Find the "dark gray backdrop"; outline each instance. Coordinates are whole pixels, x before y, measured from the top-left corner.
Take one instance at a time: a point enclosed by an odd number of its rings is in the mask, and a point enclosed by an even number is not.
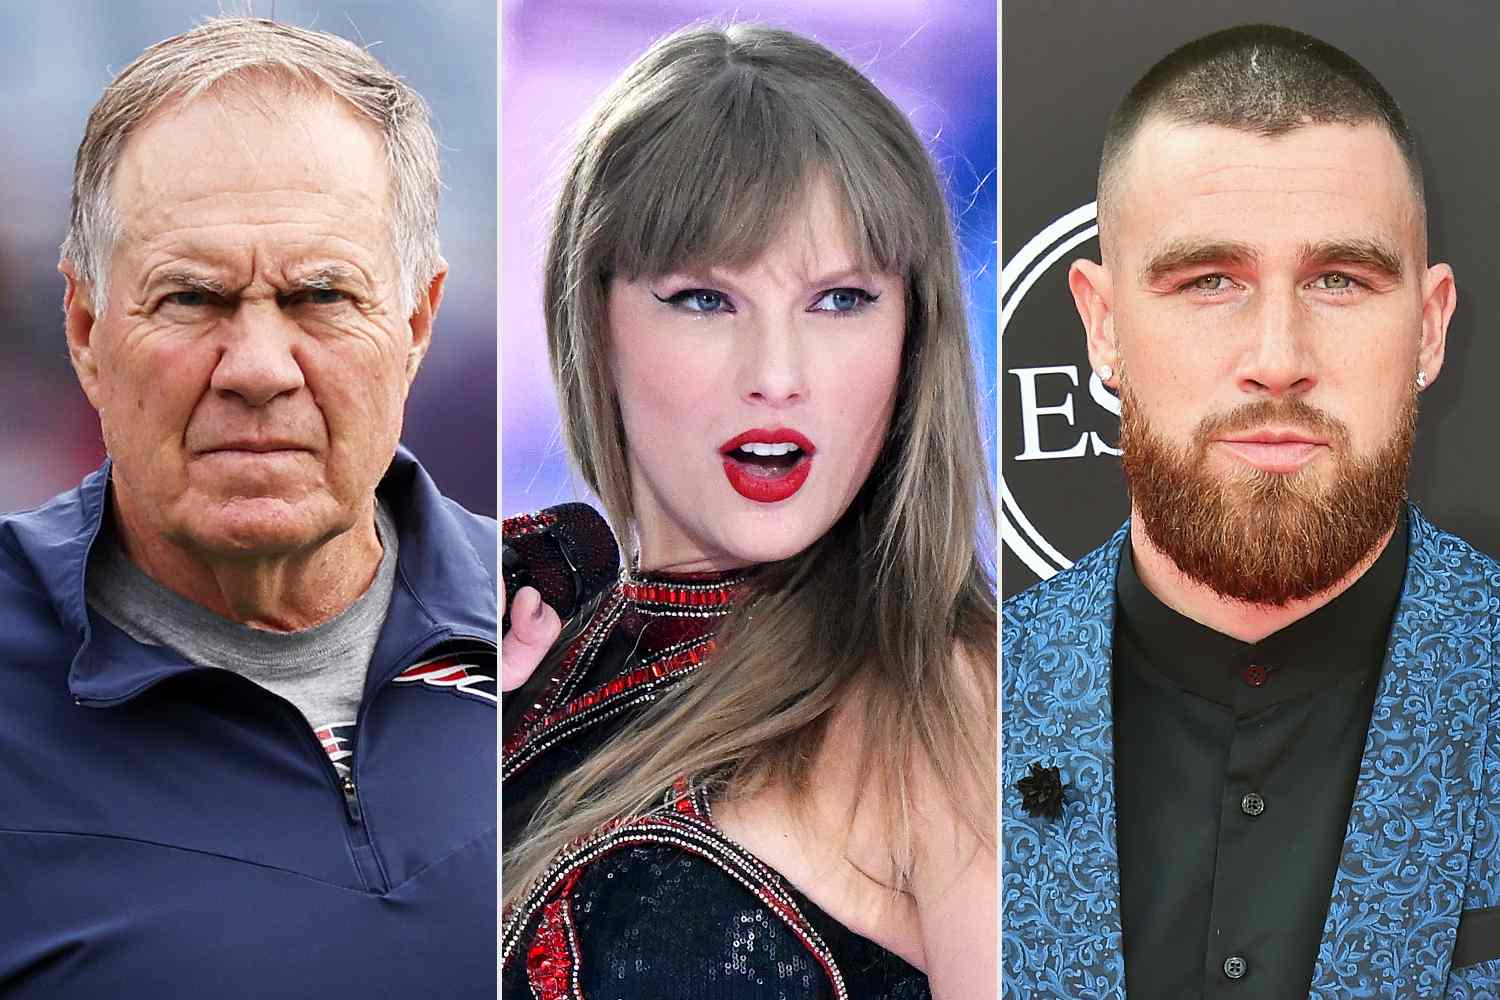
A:
[[[1392,92],[1418,136],[1426,177],[1432,261],[1448,261],[1456,271],[1459,298],[1440,378],[1423,394],[1410,494],[1436,522],[1492,554],[1500,554],[1500,474],[1496,463],[1500,364],[1500,296],[1491,291],[1491,254],[1500,213],[1494,190],[1500,178],[1500,10],[1488,3],[1229,2],[1225,0],[1163,0],[1151,3],[1066,0],[1005,0],[1002,10],[1002,335],[1001,352],[1002,592],[1009,597],[1101,543],[1129,511],[1118,461],[1107,449],[1118,442],[1114,398],[1090,387],[1082,329],[1066,286],[1066,265],[1081,254],[1098,260],[1097,240],[1089,237],[1066,251],[1064,245],[1088,234],[1087,212],[1038,239],[1050,224],[1093,201],[1099,147],[1109,115],[1133,82],[1172,47],[1215,30],[1252,21],[1283,24],[1322,38],[1356,57]]]

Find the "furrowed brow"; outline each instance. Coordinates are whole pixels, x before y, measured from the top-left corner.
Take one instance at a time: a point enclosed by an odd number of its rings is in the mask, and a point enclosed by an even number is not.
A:
[[[162,272],[156,279],[157,283],[175,286],[220,297],[227,297],[229,293],[226,284],[200,272],[180,270]]]
[[[335,265],[323,265],[293,277],[291,282],[294,290],[314,289],[325,290],[349,284],[356,279],[358,272],[351,268]]]
[[[1149,257],[1141,271],[1141,280],[1147,285],[1157,285],[1173,274],[1186,269],[1212,265],[1231,266],[1247,266],[1259,260],[1259,253],[1250,245],[1233,241],[1176,241],[1166,245]]]
[[[1354,239],[1328,241],[1305,244],[1300,248],[1299,256],[1305,267],[1337,264],[1352,265],[1373,271],[1394,280],[1400,280],[1404,272],[1400,252],[1390,245],[1378,240]]]

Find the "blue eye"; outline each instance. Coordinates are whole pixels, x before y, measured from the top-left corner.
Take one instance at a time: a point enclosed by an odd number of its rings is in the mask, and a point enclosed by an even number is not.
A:
[[[192,290],[171,293],[163,297],[162,303],[168,305],[189,308],[200,308],[212,304],[209,294],[203,291]]]
[[[880,297],[863,289],[851,287],[841,287],[824,291],[809,310],[845,314],[853,313],[861,310],[868,304],[875,302]]]
[[[298,292],[292,297],[292,301],[317,306],[335,305],[344,301],[347,297],[346,293],[336,289],[326,288],[307,288]]]
[[[722,293],[713,289],[699,288],[687,288],[665,297],[652,293],[658,301],[686,311],[700,313],[730,313],[735,311]]]

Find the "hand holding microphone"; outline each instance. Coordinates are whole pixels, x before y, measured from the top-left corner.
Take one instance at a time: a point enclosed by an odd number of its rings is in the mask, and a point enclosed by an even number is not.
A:
[[[584,603],[615,580],[619,567],[619,550],[605,520],[588,504],[568,503],[505,519],[502,523],[501,654],[501,691],[512,691],[525,683],[560,634],[563,620],[575,614]]]
[[[540,593],[535,587],[525,586],[518,591],[512,609],[511,626],[502,639],[500,685],[503,692],[514,690],[525,683],[560,634],[562,623],[556,611],[544,602]],[[505,588],[501,588],[501,613],[505,613]]]

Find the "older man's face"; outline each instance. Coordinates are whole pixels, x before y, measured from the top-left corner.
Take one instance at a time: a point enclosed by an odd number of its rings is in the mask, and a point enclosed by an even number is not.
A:
[[[208,96],[158,114],[129,139],[112,184],[123,232],[112,259],[106,312],[96,316],[79,369],[84,388],[100,415],[120,513],[130,528],[204,554],[270,556],[308,550],[348,529],[371,510],[374,486],[390,461],[401,430],[404,401],[431,328],[427,303],[410,320],[401,309],[399,271],[390,243],[388,180],[381,138],[335,101],[265,95],[255,102],[234,93]]]

